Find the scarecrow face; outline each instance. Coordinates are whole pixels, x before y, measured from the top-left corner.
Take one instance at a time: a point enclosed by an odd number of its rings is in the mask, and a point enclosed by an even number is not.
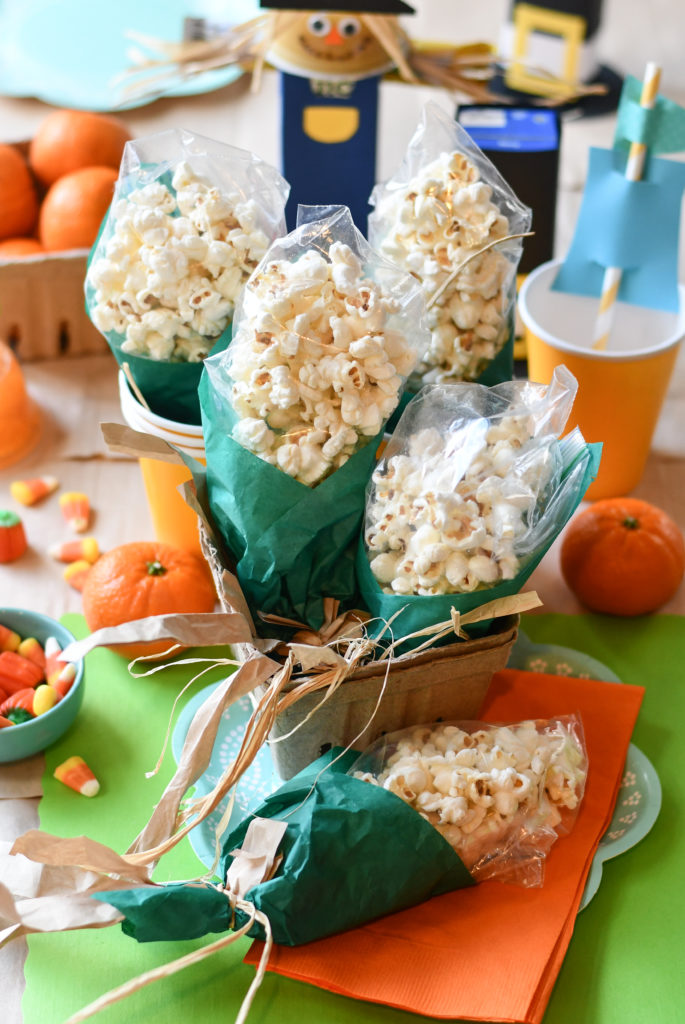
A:
[[[322,10],[302,13],[275,40],[269,52],[268,59],[276,66],[284,70],[302,74],[318,74],[325,78],[352,79],[382,72],[393,65],[387,53],[364,23],[360,13]]]

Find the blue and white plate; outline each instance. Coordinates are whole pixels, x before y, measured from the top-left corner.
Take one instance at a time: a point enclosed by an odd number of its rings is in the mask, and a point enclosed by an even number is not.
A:
[[[125,100],[114,80],[132,65],[127,52],[135,45],[125,33],[133,31],[168,42],[180,41],[186,16],[201,16],[228,24],[238,24],[260,13],[257,0],[166,0],[162,3],[142,3],[138,0],[117,0],[111,3],[86,0],[0,0],[0,94],[21,97],[34,97],[56,106],[103,111],[138,107],[150,102],[150,97]],[[158,95],[179,96],[208,92],[230,84],[242,74],[240,67],[233,66],[205,72],[190,79],[168,83]]]
[[[604,862],[626,851],[636,844],[650,831],[658,816],[661,804],[661,786],[655,770],[645,755],[631,743],[613,816],[595,854],[579,909],[586,907],[600,885]],[[566,647],[533,644],[523,633],[518,637],[507,666],[536,672],[620,682],[619,678],[599,661]],[[195,796],[202,796],[211,791],[237,754],[253,707],[246,696],[223,713],[209,767],[195,785]],[[225,835],[283,782],[276,771],[268,744],[264,745],[238,784]],[[189,839],[197,856],[205,866],[211,867],[215,857],[215,838],[219,823],[228,806],[228,796],[212,814],[189,833]],[[172,748],[175,759],[179,762],[185,737],[195,712],[218,684],[213,684],[199,692],[186,706],[180,716],[172,737]]]
[[[597,891],[601,880],[604,862],[626,851],[638,843],[651,829],[658,817],[661,805],[661,787],[656,771],[645,755],[631,743],[628,749],[625,767],[612,819],[597,849],[588,877],[579,909],[584,909]],[[616,682],[621,681],[607,666],[585,654],[559,645],[533,643],[521,630],[508,661],[508,667],[549,674]]]

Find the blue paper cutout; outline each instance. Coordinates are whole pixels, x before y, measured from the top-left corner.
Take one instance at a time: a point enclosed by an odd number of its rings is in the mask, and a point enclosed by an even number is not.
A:
[[[572,244],[552,286],[557,291],[597,297],[601,296],[605,267],[614,266],[623,270],[618,296],[621,301],[656,309],[677,312],[679,308],[678,277],[679,217],[680,205],[685,184],[685,165],[672,161],[653,158],[648,160],[643,181],[629,182],[625,177],[626,154],[622,151],[592,148],[587,182]]]
[[[659,95],[652,109],[641,108],[640,103],[642,83],[634,77],[630,76],[625,79],[617,113],[617,122],[614,146],[627,148],[632,141],[644,143],[652,154],[681,152],[685,150],[685,108]]]
[[[325,93],[332,83],[317,83],[302,76],[281,72],[282,132],[282,173],[291,186],[286,211],[287,230],[295,228],[298,205],[343,205],[349,208],[356,226],[365,236],[369,209],[368,199],[375,183],[377,123],[379,77],[375,76],[345,84],[344,95],[336,96]],[[305,130],[305,111],[313,107],[330,108],[332,114],[341,108],[354,108],[358,113],[358,127],[352,136],[340,142],[321,142],[309,136]],[[319,85],[324,91],[317,91]]]

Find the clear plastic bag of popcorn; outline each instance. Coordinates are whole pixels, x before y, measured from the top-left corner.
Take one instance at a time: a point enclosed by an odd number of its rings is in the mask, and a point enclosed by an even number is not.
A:
[[[426,383],[476,381],[490,386],[513,377],[514,312],[517,269],[523,246],[520,238],[492,245],[499,239],[528,232],[533,214],[518,199],[498,171],[459,124],[434,103],[428,103],[410,142],[401,166],[391,178],[375,187],[369,201],[374,207],[369,218],[369,240],[374,247],[418,279],[426,301],[431,343],[409,382],[409,390],[415,392]]]
[[[528,720],[512,724],[492,724],[480,722],[453,722],[422,725],[383,736],[367,749],[349,769],[349,774],[394,793],[424,817],[445,837],[477,882],[492,879],[530,886],[542,886],[545,860],[553,843],[572,828],[583,798],[588,769],[588,761],[581,720],[577,714],[542,720]]]
[[[126,362],[138,387],[154,412],[177,421],[200,423],[197,392],[203,361],[210,352],[222,349],[229,343],[235,306],[243,287],[275,237],[285,232],[284,210],[289,187],[278,171],[252,153],[182,130],[170,130],[127,142],[112,202],[90,256],[85,284],[87,312],[96,327],[103,333],[120,365]]]
[[[320,628],[326,596],[338,600],[344,609],[355,606],[358,594],[355,563],[357,541],[362,528],[366,490],[386,420],[398,403],[405,380],[428,337],[421,323],[423,300],[415,280],[376,255],[354,227],[348,208],[300,208],[300,224],[290,235],[276,241],[247,284],[236,309],[233,339],[228,350],[206,359],[200,387],[208,501],[212,518],[236,567],[237,576],[258,625],[264,612]]]
[[[420,289],[414,278],[375,253],[355,227],[347,207],[299,207],[298,228],[273,244],[251,277],[238,303],[230,348],[206,364],[213,387],[231,410],[231,435],[244,448],[301,483],[313,488],[380,435],[385,423],[397,407],[407,379],[422,358],[429,338],[422,322],[424,309]]]
[[[576,428],[561,440],[578,384],[565,367],[559,367],[549,386],[515,380],[487,388],[479,384],[426,385],[407,405],[373,473],[368,487],[364,533],[358,563],[363,600],[370,613],[387,622],[398,612],[393,624],[395,638],[449,619],[452,606],[463,614],[491,600],[517,593],[572,514],[596,473],[601,446],[588,446]]]

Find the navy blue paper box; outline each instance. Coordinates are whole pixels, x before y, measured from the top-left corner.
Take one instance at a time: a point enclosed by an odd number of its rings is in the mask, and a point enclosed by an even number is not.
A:
[[[533,210],[532,230],[536,233],[531,237],[525,239],[519,272],[524,274],[554,257],[556,211],[561,124],[559,114],[554,110],[520,106],[460,105],[456,113],[457,120],[492,162],[520,200]]]

